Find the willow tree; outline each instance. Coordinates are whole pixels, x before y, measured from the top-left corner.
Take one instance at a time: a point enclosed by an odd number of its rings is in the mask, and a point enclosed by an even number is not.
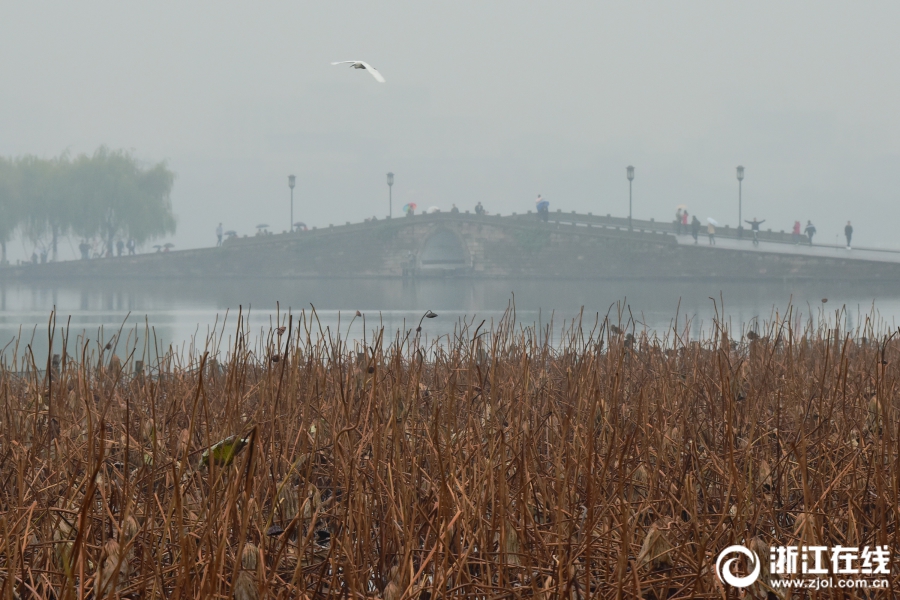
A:
[[[25,212],[20,193],[19,172],[13,161],[0,158],[0,264],[7,264],[7,243],[22,221]]]
[[[77,191],[80,210],[72,219],[73,231],[85,237],[100,236],[111,256],[116,238],[130,238],[139,244],[156,237],[174,233],[176,224],[171,207],[170,195],[174,180],[174,175],[163,162],[147,167],[139,163],[130,153],[123,151],[111,151],[103,146],[92,157],[80,156],[72,162],[72,180]]]
[[[74,216],[79,208],[72,197],[71,178],[72,165],[67,156],[64,155],[58,158],[47,160],[29,156],[19,159],[16,166],[19,172],[19,183],[22,200],[27,209],[24,220],[24,234],[35,243],[49,235],[53,261],[58,260],[58,239],[68,233]]]

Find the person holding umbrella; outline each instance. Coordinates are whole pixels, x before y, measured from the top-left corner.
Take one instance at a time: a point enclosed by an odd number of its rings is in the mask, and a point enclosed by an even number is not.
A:
[[[547,222],[549,217],[549,203],[546,199],[545,201],[539,193],[535,202],[536,204],[537,215],[538,219]]]
[[[712,218],[707,218],[708,225],[707,226],[707,231],[709,239],[709,245],[716,245],[715,238],[715,234],[716,230],[715,227],[718,223]]]

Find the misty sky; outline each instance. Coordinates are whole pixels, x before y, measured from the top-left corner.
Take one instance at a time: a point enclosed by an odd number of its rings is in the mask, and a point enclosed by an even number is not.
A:
[[[93,152],[100,144],[129,149],[147,161],[166,160],[177,175],[173,196],[179,231],[172,239],[178,248],[211,245],[218,222],[243,234],[266,222],[279,232],[289,227],[288,173],[296,173],[295,218],[320,227],[387,213],[386,171],[395,172],[394,214],[405,202],[470,209],[480,200],[490,212],[525,212],[541,192],[555,209],[627,215],[626,164],[635,165],[634,215],[671,220],[676,204],[734,226],[737,220],[736,164],[745,165],[744,217],[766,219],[765,228],[789,230],[794,220],[813,219],[822,242],[833,242],[848,218],[854,220],[856,244],[898,247],[898,186],[895,174],[900,129],[899,4],[895,2],[842,3],[826,2],[456,2],[175,2],[5,3],[0,12],[0,155]],[[360,59],[375,65],[388,81],[382,86],[365,72],[330,66],[330,61]],[[30,255],[31,246],[13,242],[11,259]]]

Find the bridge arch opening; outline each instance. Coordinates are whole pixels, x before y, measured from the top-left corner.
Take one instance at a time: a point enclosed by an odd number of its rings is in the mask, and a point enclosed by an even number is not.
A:
[[[468,254],[464,244],[455,233],[447,229],[439,229],[430,235],[425,241],[423,249],[420,255],[420,264],[422,268],[428,268],[447,269],[465,267],[469,265]]]

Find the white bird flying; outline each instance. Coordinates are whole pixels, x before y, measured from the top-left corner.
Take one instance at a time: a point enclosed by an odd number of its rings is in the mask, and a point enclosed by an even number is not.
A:
[[[385,80],[378,70],[367,63],[362,61],[341,61],[330,63],[333,65],[346,64],[350,64],[351,68],[367,70],[378,82],[385,83]]]

